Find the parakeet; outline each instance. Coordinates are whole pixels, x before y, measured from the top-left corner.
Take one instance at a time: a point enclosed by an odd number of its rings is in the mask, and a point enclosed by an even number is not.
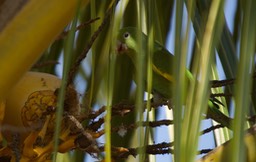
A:
[[[174,79],[172,73],[171,67],[174,57],[163,45],[156,41],[154,43],[152,61],[152,91],[158,93],[163,97],[167,99],[171,99],[173,92],[174,83]],[[147,55],[146,52],[142,53],[138,52],[138,47],[137,38],[140,33],[142,41],[142,49],[147,49],[148,36],[142,32],[138,31],[138,29],[134,27],[126,27],[121,29],[118,33],[117,38],[117,45],[116,50],[118,54],[125,54],[129,56],[135,67],[137,54],[143,54],[143,59],[146,59]],[[207,117],[212,118],[212,119],[229,128],[230,128],[232,119],[228,117],[218,110],[218,106],[213,100],[209,100],[208,104],[208,108]],[[186,82],[185,86],[189,84],[189,80],[194,79],[194,78],[190,71],[186,70]],[[146,85],[147,82],[147,76],[146,78],[147,70],[146,60],[145,62],[143,76]],[[135,70],[136,73],[136,67]]]

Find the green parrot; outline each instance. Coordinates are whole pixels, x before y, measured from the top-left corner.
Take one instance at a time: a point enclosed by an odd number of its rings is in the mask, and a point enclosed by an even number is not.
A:
[[[174,81],[173,75],[171,70],[170,70],[174,57],[166,48],[159,43],[160,42],[155,41],[154,43],[152,61],[152,91],[159,94],[166,99],[171,99],[173,93]],[[138,34],[141,34],[142,44],[142,49],[147,49],[148,36],[142,32],[138,31],[138,29],[134,27],[126,27],[121,29],[118,33],[117,38],[117,45],[116,50],[118,54],[125,54],[129,56],[135,67],[136,63],[136,55],[139,54],[138,49],[138,43],[136,43],[137,38]],[[231,126],[232,119],[228,117],[218,110],[218,106],[213,99],[209,99],[208,106],[207,117],[210,118],[227,127],[230,128]],[[194,78],[190,71],[186,69],[186,82],[185,86],[189,84],[189,80],[194,79]],[[147,65],[145,65],[143,74],[145,75],[143,77],[146,85],[147,82],[147,68],[146,70]],[[146,59],[146,52],[144,52],[143,58]],[[136,68],[135,70],[136,73]]]

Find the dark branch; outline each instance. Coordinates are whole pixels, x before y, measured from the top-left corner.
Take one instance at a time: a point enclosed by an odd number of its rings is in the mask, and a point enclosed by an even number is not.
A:
[[[72,84],[72,83],[77,71],[78,71],[79,67],[80,64],[83,59],[86,58],[88,52],[91,48],[94,42],[107,23],[109,19],[112,12],[112,11],[110,8],[107,12],[103,21],[96,31],[94,33],[91,38],[89,42],[81,54],[80,54],[71,68],[69,72],[68,80],[67,81],[67,85]]]
[[[75,30],[76,31],[80,30],[86,27],[90,24],[100,19],[99,17],[92,19],[88,21],[77,26]],[[57,40],[64,39],[64,37],[66,37],[70,31],[68,30],[69,31],[64,31],[55,39]]]

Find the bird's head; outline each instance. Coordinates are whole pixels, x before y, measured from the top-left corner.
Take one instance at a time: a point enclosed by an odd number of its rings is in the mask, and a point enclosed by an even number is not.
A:
[[[140,32],[134,27],[126,27],[119,30],[117,38],[117,43],[116,50],[118,54],[126,54],[133,59],[138,52],[138,39],[137,39],[140,33],[143,40],[145,39],[145,35],[141,32]]]

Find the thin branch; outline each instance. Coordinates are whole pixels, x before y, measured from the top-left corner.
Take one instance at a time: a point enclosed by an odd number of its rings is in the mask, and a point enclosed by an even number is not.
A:
[[[81,30],[82,29],[86,27],[90,24],[100,19],[98,16],[97,18],[91,19],[88,21],[81,24],[76,27],[75,31]],[[64,37],[66,37],[70,31],[68,30],[69,31],[64,31],[55,39],[57,40],[64,39]]]
[[[71,68],[69,72],[68,80],[67,81],[67,85],[72,84],[73,82],[73,80],[79,68],[79,66],[81,62],[84,58],[86,58],[88,52],[91,48],[94,42],[107,23],[109,19],[112,12],[112,10],[110,9],[106,12],[105,19],[104,17],[103,21],[96,31],[94,33],[91,38],[89,42],[81,54],[80,54]]]
[[[214,88],[225,86],[229,85],[233,85],[234,84],[236,79],[234,77],[233,79],[219,80],[212,80],[211,83],[211,87]],[[252,77],[252,79],[256,79],[256,73],[255,71]]]
[[[133,130],[138,128],[139,127],[143,127],[148,126],[152,128],[163,126],[168,126],[174,123],[173,122],[172,120],[160,120],[158,121],[137,122],[132,124],[126,125],[121,124],[121,126],[113,127],[111,130],[111,132],[120,133],[120,131],[124,131],[127,132],[129,130]],[[104,117],[103,117],[98,120],[94,122],[90,123],[92,124],[85,128],[93,131],[96,132],[97,136],[99,137],[106,133],[104,129],[100,130],[99,131],[100,127],[104,124]],[[121,134],[120,136],[122,136]]]
[[[202,135],[210,132],[216,129],[223,128],[224,126],[220,124],[214,126],[212,126],[203,130],[201,133]]]
[[[163,142],[163,143],[148,145],[143,147],[131,148],[116,147],[112,146],[111,148],[112,152],[112,158],[117,160],[118,159],[124,159],[131,155],[135,157],[137,156],[140,151],[141,150],[145,150],[145,153],[148,154],[156,155],[157,154],[171,154],[173,153],[173,149],[170,148],[173,146],[173,143],[169,143]],[[104,146],[103,146],[99,148],[101,150],[99,151],[104,151]]]
[[[227,79],[225,80],[212,80],[211,83],[211,87],[214,88],[225,86],[234,84],[235,80],[236,79]]]
[[[200,150],[198,154],[206,154],[213,150],[214,149],[204,149]]]

